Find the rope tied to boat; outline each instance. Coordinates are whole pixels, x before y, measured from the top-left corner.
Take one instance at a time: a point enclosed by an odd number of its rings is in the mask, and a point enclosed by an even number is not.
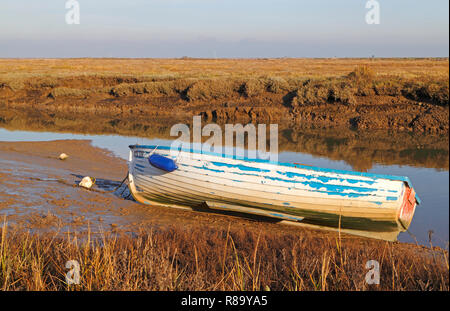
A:
[[[76,188],[81,187],[87,190],[100,193],[113,193],[119,189],[128,179],[128,173],[124,179],[123,179],[119,185],[112,190],[106,191],[95,189],[83,187],[82,186],[73,184],[66,181],[62,179],[58,179],[46,178],[46,179],[34,177],[29,177],[30,180],[35,180],[49,182],[56,182]],[[95,184],[96,180],[93,176],[91,179],[93,179],[93,184]]]

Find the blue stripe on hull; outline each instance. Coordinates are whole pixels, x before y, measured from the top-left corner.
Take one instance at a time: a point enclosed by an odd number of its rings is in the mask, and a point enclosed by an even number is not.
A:
[[[177,150],[185,152],[215,156],[223,158],[224,160],[229,159],[246,161],[252,163],[263,163],[295,168],[299,168],[307,170],[311,170],[316,172],[342,174],[345,175],[365,177],[375,179],[384,179],[394,181],[402,181],[408,184],[408,186],[412,188],[412,184],[408,177],[404,176],[398,176],[351,171],[340,170],[293,164],[289,163],[275,162],[268,160],[256,159],[252,159],[245,157],[227,156],[226,158],[223,154],[206,151],[201,151],[193,149],[179,148]],[[251,167],[240,164],[236,165],[227,163],[215,162],[217,164],[228,167],[232,167],[243,170],[251,171],[252,169],[263,170],[258,172],[270,172],[267,170]],[[129,145],[130,149],[149,149],[153,150],[156,148],[160,150],[171,150],[171,147],[165,146],[143,145]],[[419,205],[420,203],[420,198],[416,195],[416,200]],[[344,179],[349,182],[354,182],[353,179]],[[325,180],[330,177],[323,177]],[[291,172],[287,172],[285,173],[291,174]]]

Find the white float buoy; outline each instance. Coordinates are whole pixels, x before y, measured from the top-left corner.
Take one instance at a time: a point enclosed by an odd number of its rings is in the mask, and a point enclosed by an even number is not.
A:
[[[89,189],[95,184],[95,178],[92,178],[88,176],[86,176],[80,181],[79,186]]]
[[[67,154],[63,153],[61,153],[58,158],[60,160],[64,160],[68,158],[69,156]]]

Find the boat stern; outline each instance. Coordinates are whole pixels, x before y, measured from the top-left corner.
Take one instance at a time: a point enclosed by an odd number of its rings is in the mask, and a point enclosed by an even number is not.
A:
[[[406,230],[408,229],[410,225],[414,215],[415,209],[418,203],[418,202],[414,188],[410,187],[409,185],[405,183],[405,189],[402,201],[402,203],[399,209],[398,215],[398,219],[402,227]]]

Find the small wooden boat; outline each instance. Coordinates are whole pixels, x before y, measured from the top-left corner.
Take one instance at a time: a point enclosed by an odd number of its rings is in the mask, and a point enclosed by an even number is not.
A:
[[[416,205],[420,203],[408,178],[404,177],[320,168],[309,166],[233,157],[210,152],[182,149],[175,155],[171,155],[170,147],[138,145],[131,145],[130,149],[129,168],[129,189],[135,200],[142,203],[187,208],[207,207],[212,209],[247,213],[331,228],[335,228],[357,234],[361,231],[380,232],[392,232],[396,238],[398,232],[407,230],[413,217]],[[393,239],[391,234],[387,239]]]

